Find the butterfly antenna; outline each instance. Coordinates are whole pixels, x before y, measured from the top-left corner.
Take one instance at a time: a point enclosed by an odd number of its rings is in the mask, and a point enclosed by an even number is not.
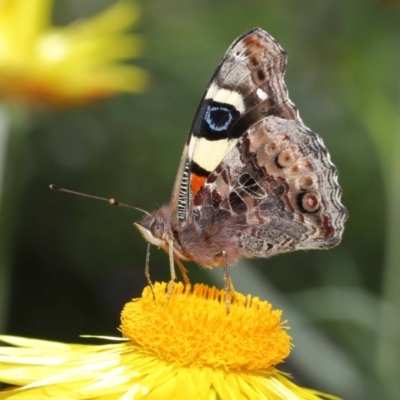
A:
[[[94,199],[108,202],[109,204],[113,206],[117,206],[127,208],[134,209],[143,213],[149,215],[149,212],[141,208],[129,205],[129,204],[119,202],[113,198],[109,199],[97,196],[87,194],[63,188],[53,184],[49,185],[50,189],[60,192],[67,193],[68,193],[80,196]]]

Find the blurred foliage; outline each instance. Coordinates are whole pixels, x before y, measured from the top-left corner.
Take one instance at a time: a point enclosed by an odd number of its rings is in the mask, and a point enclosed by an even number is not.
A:
[[[134,61],[152,74],[152,88],[144,95],[123,95],[86,108],[34,115],[23,145],[17,167],[6,178],[5,184],[18,188],[21,196],[9,205],[19,210],[11,227],[17,238],[13,247],[13,284],[9,307],[7,333],[76,342],[79,334],[115,334],[122,304],[140,294],[145,282],[143,273],[146,245],[131,223],[141,216],[127,209],[116,209],[99,202],[52,192],[47,188],[50,183],[96,195],[111,197],[151,210],[168,201],[185,139],[198,103],[213,72],[228,46],[238,35],[255,26],[260,26],[273,35],[290,54],[286,82],[305,123],[322,136],[340,173],[343,201],[350,213],[342,244],[333,250],[298,252],[234,266],[234,282],[237,290],[257,294],[285,310],[296,347],[286,366],[298,383],[330,392],[352,400],[396,399],[400,391],[393,378],[399,375],[400,343],[399,311],[400,271],[398,264],[400,247],[399,187],[400,87],[400,3],[395,1],[260,1],[226,1],[161,0],[144,2],[139,31],[145,38],[145,59]],[[64,24],[83,16],[89,16],[113,2],[94,0],[58,0],[55,9],[55,22]],[[152,248],[151,273],[154,280],[167,280],[169,275],[167,255]],[[195,265],[188,265],[192,281],[213,281],[221,278],[222,271],[203,272]],[[12,144],[18,146],[16,134]],[[329,349],[329,356],[320,349]]]

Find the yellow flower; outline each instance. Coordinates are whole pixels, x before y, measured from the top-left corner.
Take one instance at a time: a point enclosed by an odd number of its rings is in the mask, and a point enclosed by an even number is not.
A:
[[[125,32],[132,26],[139,16],[139,9],[131,3],[121,1],[88,20],[80,20],[64,27],[56,27],[51,25],[52,0],[0,0],[0,98],[26,103],[37,103],[55,106],[65,106],[86,103],[94,99],[110,96],[119,91],[135,92],[144,90],[148,82],[148,73],[137,67],[121,63],[140,54],[142,45],[139,36]]]
[[[122,400],[135,399],[158,400],[224,399],[313,400],[338,398],[296,386],[287,376],[276,369],[275,365],[281,362],[289,355],[291,344],[287,329],[281,321],[281,311],[272,309],[268,302],[236,293],[232,302],[230,315],[226,313],[225,296],[224,291],[197,284],[193,290],[179,283],[175,285],[171,298],[167,299],[166,284],[162,283],[154,286],[154,297],[149,287],[145,288],[141,299],[134,300],[126,305],[122,313],[121,329],[125,338],[121,343],[101,345],[77,345],[8,336],[1,336],[0,340],[18,347],[0,347],[0,381],[19,386],[0,393],[0,399],[103,399]]]

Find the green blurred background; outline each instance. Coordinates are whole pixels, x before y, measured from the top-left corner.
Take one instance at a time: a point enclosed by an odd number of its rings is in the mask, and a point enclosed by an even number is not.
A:
[[[344,202],[350,213],[342,244],[333,250],[300,252],[240,264],[232,269],[236,290],[257,295],[284,310],[284,319],[288,319],[295,348],[282,369],[293,374],[296,383],[327,391],[351,400],[400,399],[400,355],[400,270],[399,266],[400,240],[400,2],[372,0],[322,0],[239,1],[150,0],[141,3],[143,14],[138,27],[145,40],[145,57],[134,61],[152,74],[151,90],[142,95],[123,95],[83,108],[35,114],[33,118],[16,124],[7,149],[8,158],[5,189],[19,195],[2,204],[12,221],[2,218],[2,238],[12,266],[12,282],[3,331],[10,334],[77,342],[80,334],[118,335],[119,312],[124,303],[140,294],[146,283],[143,272],[147,245],[131,224],[142,216],[133,210],[113,208],[104,203],[50,191],[47,186],[52,183],[83,192],[117,199],[150,210],[168,202],[184,142],[199,101],[213,72],[227,48],[236,37],[253,27],[260,26],[274,36],[290,55],[286,80],[292,98],[306,124],[322,136],[338,169]],[[57,0],[54,12],[55,23],[63,25],[81,17],[90,16],[113,2],[103,0]],[[152,280],[169,280],[167,255],[153,247],[151,257]],[[222,270],[202,271],[195,265],[188,265],[191,280],[222,285]]]

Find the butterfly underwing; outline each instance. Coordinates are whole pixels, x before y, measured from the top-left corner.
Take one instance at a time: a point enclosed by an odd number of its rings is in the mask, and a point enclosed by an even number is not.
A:
[[[204,267],[223,266],[227,268],[242,258],[266,257],[300,249],[328,249],[340,243],[348,213],[342,203],[337,171],[321,138],[304,125],[295,106],[288,98],[288,92],[283,79],[287,61],[286,53],[275,39],[262,29],[255,28],[241,36],[231,45],[214,74],[200,103],[184,148],[170,203],[147,215],[135,225],[148,242],[164,249],[170,256],[171,278],[175,279],[174,260],[185,274],[180,260],[194,261]]]

